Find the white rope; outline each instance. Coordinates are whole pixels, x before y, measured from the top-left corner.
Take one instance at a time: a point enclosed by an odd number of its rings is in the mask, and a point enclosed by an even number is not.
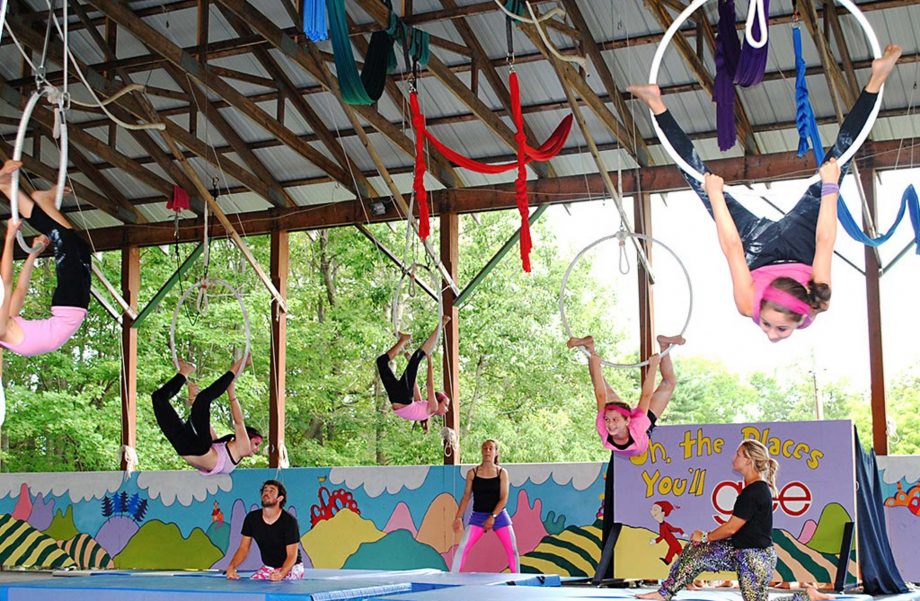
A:
[[[437,271],[433,270],[424,264],[413,263],[408,271],[404,273],[400,279],[394,292],[394,296],[390,303],[391,311],[391,318],[394,335],[399,336],[402,314],[402,299],[403,285],[407,278],[416,279],[416,272],[419,268],[429,274],[431,289],[437,293],[438,311],[438,320],[436,328],[436,333],[435,348],[440,340],[443,327],[442,323],[444,313],[443,292],[440,275]],[[410,291],[413,284],[410,280]]]
[[[120,445],[117,457],[119,462],[119,463],[124,462],[126,467],[124,472],[129,476],[136,471],[139,463],[137,454],[135,449],[129,445]]]
[[[451,457],[459,444],[459,438],[457,433],[455,430],[446,426],[441,429],[440,434],[444,451],[444,457]]]
[[[617,234],[605,236],[593,242],[580,251],[570,263],[564,275],[558,301],[559,310],[564,331],[569,338],[573,337],[565,310],[565,296],[567,284],[570,276],[579,260],[590,250],[596,246],[608,240],[616,240],[624,246],[626,237],[657,244],[666,251],[676,260],[682,271],[687,284],[689,304],[685,320],[679,335],[683,335],[686,331],[692,315],[693,300],[692,283],[687,269],[676,253],[669,247],[655,238],[621,229]],[[628,368],[641,367],[648,364],[648,359],[638,363],[628,364],[611,362],[601,358],[602,363],[610,367],[621,368]],[[662,357],[668,354],[675,345],[671,345],[661,353]],[[581,352],[588,356],[589,352],[583,347],[578,347]]]
[[[757,49],[761,48],[767,44],[768,38],[767,16],[764,7],[764,0],[750,0],[745,30],[745,41],[751,47]],[[753,26],[756,19],[760,27],[761,39],[756,40],[753,35]]]
[[[563,16],[566,14],[564,10],[558,7],[557,6],[538,18],[532,13],[530,19],[521,16],[507,9],[501,0],[494,0],[499,9],[508,17],[517,21],[532,25],[536,25],[541,22],[548,20],[558,15]]]
[[[540,25],[540,21],[537,17],[531,4],[529,1],[525,1],[525,4],[530,15],[531,15],[532,23],[539,36],[551,54],[561,61],[578,64],[582,68],[586,68],[586,59],[578,55],[562,55],[550,40],[544,28]],[[552,12],[546,14],[551,14]]]

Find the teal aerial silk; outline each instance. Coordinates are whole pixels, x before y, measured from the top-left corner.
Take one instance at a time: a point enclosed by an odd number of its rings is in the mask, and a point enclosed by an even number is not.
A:
[[[822,164],[825,156],[805,79],[806,68],[802,53],[802,42],[799,27],[793,27],[793,36],[796,66],[796,123],[799,134],[798,156],[803,156],[807,151],[810,142],[817,164]],[[915,252],[920,255],[920,201],[915,187],[911,184],[907,186],[902,195],[901,204],[894,223],[885,234],[872,238],[867,235],[857,223],[846,206],[842,195],[838,195],[838,220],[851,238],[868,246],[877,247],[889,239],[897,228],[906,212],[908,213],[914,230]]]
[[[393,48],[394,42],[399,42],[403,47],[408,57],[423,65],[427,64],[429,56],[429,34],[405,24],[392,10],[389,2],[384,2],[390,10],[388,27],[384,30],[373,32],[363,70],[359,75],[352,51],[348,28],[348,23],[344,0],[326,0],[330,24],[330,30],[339,85],[345,102],[352,105],[371,105],[379,99],[384,89],[387,74],[392,73],[396,67],[396,56]]]

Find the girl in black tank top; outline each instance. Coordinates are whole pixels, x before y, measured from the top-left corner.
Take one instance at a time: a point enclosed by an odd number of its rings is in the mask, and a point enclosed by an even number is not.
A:
[[[482,462],[467,472],[466,485],[454,522],[454,528],[458,533],[463,530],[462,518],[472,496],[473,508],[469,522],[454,556],[451,571],[456,572],[462,571],[470,550],[487,531],[493,530],[499,538],[505,550],[510,571],[515,572],[519,571],[519,557],[510,517],[505,509],[509,494],[509,483],[507,472],[498,465],[498,443],[491,439],[485,441],[482,446]]]

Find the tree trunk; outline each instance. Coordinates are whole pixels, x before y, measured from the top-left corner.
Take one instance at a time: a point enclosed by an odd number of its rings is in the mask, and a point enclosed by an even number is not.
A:
[[[485,355],[480,355],[479,359],[477,363],[473,392],[467,402],[467,419],[461,428],[460,438],[466,437],[469,433],[474,417],[476,403],[481,393],[480,388],[481,380],[486,366],[487,360]]]

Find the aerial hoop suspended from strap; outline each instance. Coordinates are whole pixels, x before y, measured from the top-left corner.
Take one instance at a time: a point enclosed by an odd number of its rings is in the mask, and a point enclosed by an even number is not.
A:
[[[55,205],[56,209],[61,209],[67,178],[68,152],[68,142],[66,114],[68,100],[66,94],[49,85],[34,92],[30,98],[21,117],[14,148],[12,160],[21,162],[26,132],[32,115],[37,104],[42,98],[47,96],[49,103],[55,104],[55,125],[60,143],[60,158],[55,199]],[[11,176],[11,189],[10,202],[12,218],[15,222],[20,221],[19,206],[20,169],[16,169]],[[15,235],[22,250],[28,254],[41,250],[44,246],[40,245],[32,247],[27,244],[21,230]]]
[[[688,271],[676,253],[669,247],[660,241],[650,236],[631,232],[624,228],[619,230],[616,234],[605,236],[593,242],[581,250],[573,259],[566,270],[563,278],[559,298],[559,311],[564,331],[568,338],[574,337],[571,331],[565,308],[565,296],[568,280],[579,260],[589,251],[595,247],[607,241],[617,240],[620,250],[620,270],[625,276],[629,271],[628,261],[624,265],[626,239],[631,238],[635,242],[649,242],[657,245],[671,255],[680,267],[686,281],[689,299],[687,313],[682,327],[678,335],[683,337],[691,319],[693,303],[692,283]],[[637,363],[627,364],[614,362],[601,358],[602,364],[616,368],[631,368],[642,367],[648,364],[648,359]],[[662,352],[661,356],[667,355],[674,347],[674,344]],[[588,356],[588,351],[582,347],[578,347],[581,352]]]
[[[178,356],[176,348],[175,337],[178,319],[182,308],[192,291],[197,291],[196,302],[196,307],[200,309],[207,306],[207,296],[208,290],[217,286],[222,287],[229,291],[237,301],[242,314],[245,339],[245,345],[243,357],[249,355],[251,348],[251,331],[249,316],[241,293],[224,279],[204,277],[193,286],[188,287],[180,298],[174,311],[170,329],[170,349],[173,363],[178,371],[179,367]]]
[[[420,273],[424,274],[425,280],[430,281],[431,290],[437,294],[438,316],[436,330],[437,335],[435,344],[436,348],[443,328],[442,323],[444,311],[442,286],[439,272],[430,268],[425,264],[413,263],[408,270],[404,272],[397,285],[390,303],[390,317],[394,335],[398,336],[401,330],[404,307],[403,294],[405,293],[414,298],[418,294],[416,281]]]
[[[658,74],[665,51],[681,26],[690,18],[693,13],[710,0],[695,0],[682,11],[667,30],[662,38],[654,55],[649,75],[649,83],[656,86]],[[864,127],[852,144],[837,160],[841,164],[847,163],[857,152],[871,131],[881,106],[884,89],[883,85]],[[704,174],[699,172],[682,159],[667,139],[650,110],[652,124],[662,147],[681,170],[700,182],[704,182]],[[857,21],[864,31],[875,60],[882,56],[881,48],[874,31],[864,15],[851,0],[835,0],[841,5],[845,7]],[[744,195],[745,190],[736,186],[725,185],[725,191]],[[805,183],[809,186],[821,179],[817,171]],[[753,42],[767,42],[766,27],[760,28],[764,34],[762,40]],[[754,19],[749,11],[748,21],[752,24]],[[753,40],[747,40],[750,45]],[[765,17],[761,9],[761,15]]]

